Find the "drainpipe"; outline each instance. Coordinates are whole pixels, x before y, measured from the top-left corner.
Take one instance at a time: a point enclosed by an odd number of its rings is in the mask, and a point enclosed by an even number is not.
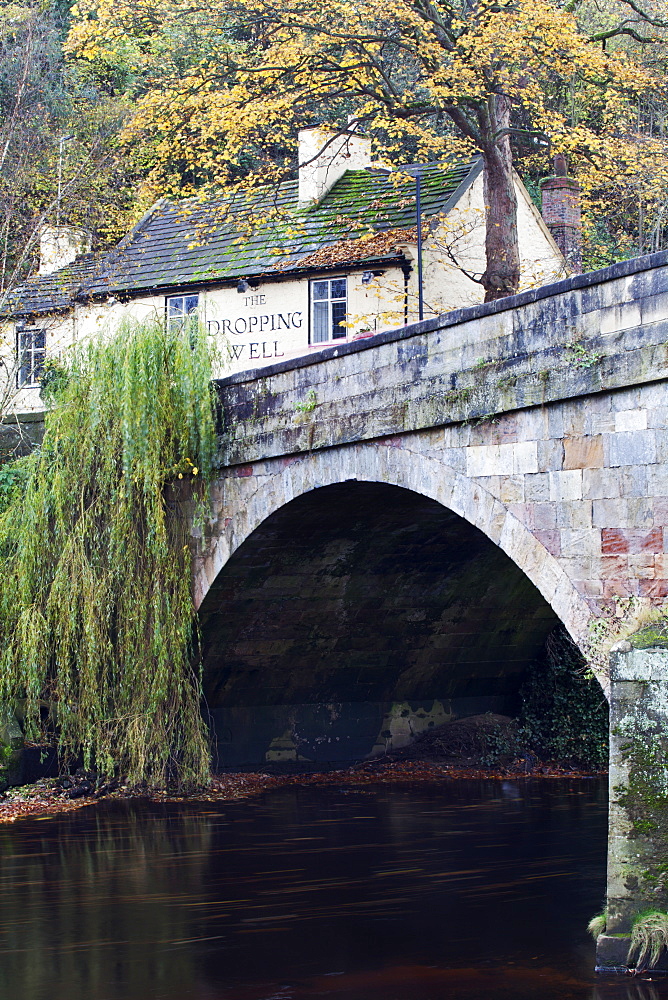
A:
[[[418,285],[419,307],[419,322],[424,319],[423,269],[422,252],[422,231],[421,208],[421,174],[418,169],[414,175],[416,182],[416,205],[417,227],[417,244],[418,266]]]
[[[424,298],[423,281],[421,200],[421,184],[422,174],[419,166],[398,168],[401,171],[413,177],[416,183],[416,200],[415,204],[416,212],[417,240],[417,266],[418,288],[418,305],[419,321],[424,320]],[[391,167],[365,167],[366,172],[374,176],[387,177],[393,172]],[[406,275],[404,270],[405,284],[405,293],[407,292]]]

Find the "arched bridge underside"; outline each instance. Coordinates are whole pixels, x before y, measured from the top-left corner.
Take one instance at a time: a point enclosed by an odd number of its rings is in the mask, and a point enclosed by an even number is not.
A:
[[[207,701],[214,717],[220,761],[226,764],[303,759],[311,761],[351,760],[377,754],[451,718],[491,711],[516,714],[518,689],[528,667],[559,619],[523,572],[479,530],[434,500],[406,489],[375,482],[350,481],[305,492],[263,520],[216,577],[200,608]]]
[[[665,538],[668,521],[668,381],[668,269],[666,255],[656,255],[518,296],[221,381],[221,473],[214,487],[211,517],[197,555],[195,589],[204,625],[209,692],[214,709],[374,701],[379,712],[398,712],[398,699],[439,699],[430,721],[473,704],[493,706],[512,696],[511,678],[526,669],[550,622],[562,622],[576,642],[585,645],[591,620],[628,596],[638,605],[662,602],[668,590]],[[458,646],[454,593],[460,591],[459,607],[484,607],[486,626],[466,655]],[[295,756],[295,745],[277,733],[272,753]],[[351,564],[347,591],[339,594],[342,573],[327,566]],[[220,723],[221,732],[248,728],[248,718]],[[353,644],[353,628],[368,635],[365,655]],[[510,621],[515,635],[512,655],[501,640]],[[391,561],[397,565],[391,584],[376,567]],[[279,720],[283,735],[294,730],[287,707]],[[384,714],[376,734],[393,729]],[[394,630],[394,653],[382,652]],[[469,556],[455,559],[455,541]],[[604,672],[598,677],[607,694],[610,681]],[[412,533],[413,547],[404,545],[404,532]],[[465,630],[476,631],[470,610]],[[428,574],[422,553],[431,549]]]

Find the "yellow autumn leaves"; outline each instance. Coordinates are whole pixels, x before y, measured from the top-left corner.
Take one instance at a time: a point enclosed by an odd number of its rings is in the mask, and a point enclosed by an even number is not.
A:
[[[590,207],[627,178],[631,195],[657,206],[667,194],[668,159],[662,134],[638,135],[636,107],[648,94],[662,94],[663,65],[623,30],[603,43],[592,40],[598,27],[605,32],[643,19],[621,0],[606,0],[595,7],[574,1],[565,6],[555,0],[483,0],[470,4],[437,0],[325,0],[317,5],[298,0],[213,0],[205,8],[186,0],[77,0],[67,45],[72,57],[94,66],[124,63],[134,75],[134,113],[123,134],[127,147],[143,157],[147,189],[153,194],[191,194],[208,185],[278,181],[294,168],[296,131],[304,125],[319,123],[342,127],[351,118],[373,136],[378,154],[398,162],[469,153],[499,139],[489,105],[501,94],[510,101],[515,149],[523,155],[561,151],[568,155],[587,192]],[[643,21],[642,35],[663,41],[664,29]],[[651,0],[654,20],[666,15],[666,0]]]

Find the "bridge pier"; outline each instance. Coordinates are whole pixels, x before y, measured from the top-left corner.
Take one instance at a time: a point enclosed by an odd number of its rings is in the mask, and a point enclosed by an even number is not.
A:
[[[610,756],[609,785],[610,789],[606,929],[597,940],[597,971],[625,971],[633,921],[643,912],[666,909],[668,901],[668,756],[668,648],[652,648],[653,644],[668,639],[660,630],[650,625],[628,641],[618,643],[610,654]]]

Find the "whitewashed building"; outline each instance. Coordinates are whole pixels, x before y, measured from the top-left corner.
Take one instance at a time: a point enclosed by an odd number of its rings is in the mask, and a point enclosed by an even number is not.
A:
[[[85,252],[85,234],[64,229],[43,232],[41,272],[14,291],[4,312],[5,340],[15,351],[15,412],[40,412],[39,376],[46,357],[59,355],[79,339],[93,336],[126,317],[182,324],[196,316],[220,345],[221,375],[268,365],[338,343],[418,320],[420,296],[416,218],[416,175],[420,175],[422,242],[422,295],[424,319],[483,300],[483,289],[476,281],[485,267],[484,203],[481,158],[453,167],[441,164],[415,165],[391,172],[372,162],[369,140],[360,135],[339,137],[320,128],[301,131],[299,179],[284,184],[226,195],[215,201],[158,202],[113,250],[98,255]],[[521,181],[516,177],[522,288],[553,282],[568,273],[563,256]]]

